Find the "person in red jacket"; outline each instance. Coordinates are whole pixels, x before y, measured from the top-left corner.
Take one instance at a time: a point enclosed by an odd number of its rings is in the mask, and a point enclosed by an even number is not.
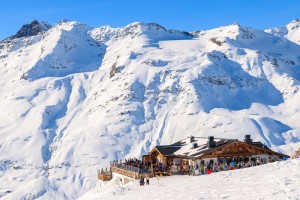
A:
[[[211,174],[212,170],[210,166],[208,164],[207,170],[207,174]]]
[[[233,170],[235,169],[235,162],[233,160],[230,164],[230,169]]]

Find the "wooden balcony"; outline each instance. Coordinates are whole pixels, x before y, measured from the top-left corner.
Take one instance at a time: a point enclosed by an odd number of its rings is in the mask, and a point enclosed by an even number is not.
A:
[[[138,179],[142,177],[147,177],[152,178],[153,176],[153,174],[145,172],[140,172],[139,168],[127,165],[119,164],[111,164],[109,172],[108,170],[104,171],[102,170],[98,170],[98,179],[102,181],[109,181],[112,179],[113,173],[119,174],[131,179]]]
[[[126,176],[130,178],[137,179],[141,176],[140,175],[137,169],[137,171],[132,171],[128,170],[113,166],[110,167],[110,168],[112,172],[122,175]]]

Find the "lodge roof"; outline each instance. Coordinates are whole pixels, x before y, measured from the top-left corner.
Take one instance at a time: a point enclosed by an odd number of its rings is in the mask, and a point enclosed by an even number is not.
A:
[[[211,148],[208,148],[207,144],[206,143],[205,148],[201,149],[196,153],[192,154],[191,156],[195,157],[205,154],[207,154],[214,151],[219,148],[224,146],[225,145],[233,143],[239,140],[234,140],[230,139],[226,140],[222,139],[222,140],[216,142],[216,146]]]
[[[233,142],[238,140],[216,138],[215,140],[216,142],[216,146],[211,148],[209,148],[207,142],[207,138],[199,137],[197,137],[194,141],[198,143],[197,147],[193,148],[193,143],[190,143],[190,138],[186,138],[170,145],[166,145],[156,146],[155,148],[164,156],[197,156],[206,153],[208,153],[219,147]]]
[[[162,155],[167,156],[173,155],[173,154],[181,148],[181,146],[174,146],[170,145],[166,145],[164,146],[156,146],[156,148]]]
[[[267,146],[260,142],[255,142],[247,143],[239,141],[235,139],[213,138],[214,144],[213,146],[209,146],[208,138],[204,137],[194,137],[194,141],[192,143],[191,140],[192,135],[191,137],[189,137],[174,143],[170,145],[166,145],[156,146],[155,148],[164,156],[188,157],[198,157],[203,155],[208,154],[218,149],[231,144],[235,142],[240,142],[245,144],[246,145],[250,145],[255,147],[256,148],[267,150],[267,151],[285,156],[286,155],[276,152],[275,152],[268,148]],[[194,143],[198,143],[195,147]]]

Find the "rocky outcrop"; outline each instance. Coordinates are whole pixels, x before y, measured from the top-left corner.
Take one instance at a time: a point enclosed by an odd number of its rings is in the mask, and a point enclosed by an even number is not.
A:
[[[18,32],[13,36],[10,38],[12,39],[25,37],[34,36],[39,34],[48,30],[52,27],[49,23],[41,21],[42,22],[35,20],[30,23],[31,24],[26,24],[22,26]]]

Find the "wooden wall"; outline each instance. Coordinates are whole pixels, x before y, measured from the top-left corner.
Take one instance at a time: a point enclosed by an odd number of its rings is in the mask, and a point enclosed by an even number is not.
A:
[[[257,148],[253,146],[237,141],[238,142],[231,143],[233,144],[226,145],[223,147],[218,148],[218,149],[211,152],[198,157],[198,159],[211,158],[217,158],[236,157],[250,157],[256,155],[274,155],[275,152],[273,152],[270,150]]]

